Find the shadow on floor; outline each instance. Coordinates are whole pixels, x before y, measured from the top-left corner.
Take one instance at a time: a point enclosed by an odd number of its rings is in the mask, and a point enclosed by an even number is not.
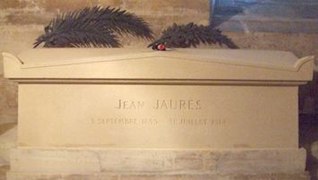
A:
[[[17,125],[16,123],[7,123],[5,124],[1,124],[0,127],[0,135],[2,135],[3,134]]]
[[[301,114],[299,120],[300,118],[299,129],[299,144],[300,146],[305,148],[307,152],[306,170],[309,171],[309,172],[311,176],[311,180],[318,180],[318,128],[318,114],[316,115],[311,115]]]
[[[5,165],[7,166],[0,166],[0,180],[6,180],[6,174],[9,169],[9,166]]]

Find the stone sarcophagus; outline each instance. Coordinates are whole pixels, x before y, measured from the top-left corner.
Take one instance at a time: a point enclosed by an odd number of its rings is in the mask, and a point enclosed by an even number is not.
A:
[[[57,177],[64,179],[72,177],[128,179],[132,177],[139,178],[169,177],[176,178],[184,177],[203,178],[232,177],[261,178],[265,175],[288,178],[293,177],[305,178],[305,151],[298,148],[298,86],[312,80],[313,70],[313,57],[299,59],[289,52],[273,51],[190,49],[178,49],[162,52],[145,49],[41,49],[28,51],[16,56],[3,52],[5,76],[19,83],[18,147],[12,151],[11,168],[8,179],[48,178]]]

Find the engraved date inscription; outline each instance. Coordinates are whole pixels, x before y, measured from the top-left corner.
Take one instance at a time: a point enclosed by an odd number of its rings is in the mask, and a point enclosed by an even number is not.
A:
[[[167,120],[169,121],[161,120],[160,120],[156,118],[91,118],[89,123],[93,125],[120,125],[129,126],[134,125],[141,126],[139,125],[145,126],[143,125],[150,126],[166,125],[173,126],[206,126],[221,127],[226,126],[227,123],[225,119],[221,119],[201,118],[171,118]]]
[[[154,118],[118,118],[92,118],[91,117],[90,124],[101,125],[156,125],[158,124],[158,120]]]

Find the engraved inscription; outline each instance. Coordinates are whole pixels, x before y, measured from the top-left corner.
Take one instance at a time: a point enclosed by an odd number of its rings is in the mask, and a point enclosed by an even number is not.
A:
[[[218,127],[225,126],[227,123],[225,119],[220,119],[200,118],[171,118],[167,121],[161,121],[155,118],[91,118],[90,123],[90,124],[95,125],[135,125],[139,126],[140,125],[144,125],[155,126],[164,124],[172,126],[213,126]]]
[[[200,110],[201,108],[200,100],[175,100],[169,99],[171,100],[157,100],[155,105],[153,108],[157,110]]]
[[[100,125],[156,125],[158,124],[158,120],[154,118],[139,118],[141,119],[133,118],[92,118],[90,122],[91,124]]]
[[[119,99],[115,104],[114,108],[120,110],[144,110],[137,112],[145,112],[141,114],[144,115],[148,112],[151,114],[152,113],[148,111],[170,111],[175,115],[171,116],[167,114],[164,118],[160,116],[156,117],[151,116],[147,117],[141,117],[137,115],[135,117],[131,116],[109,117],[101,117],[91,118],[89,123],[92,125],[113,125],[136,126],[197,126],[201,126],[224,127],[227,123],[225,119],[218,119],[199,116],[201,115],[200,111],[202,108],[201,100],[195,99],[156,99],[152,101],[137,100],[125,99]],[[195,112],[199,117],[188,117],[183,115],[178,113],[177,114],[173,111],[197,111]],[[181,115],[183,116],[175,116],[176,115]],[[169,113],[167,112],[161,112],[164,113]]]
[[[158,99],[149,105],[150,104],[145,104],[145,101],[137,100],[139,101],[131,100],[119,99],[115,106],[116,109],[125,110],[135,110],[142,109],[146,106],[150,106],[153,110],[201,110],[201,101],[199,100],[187,99],[189,100],[178,99],[180,100],[168,99]]]
[[[199,126],[197,125],[206,126],[224,126],[226,124],[226,120],[224,119],[217,119],[199,118],[178,118],[174,119],[172,118],[168,121],[170,121],[170,124],[175,125],[188,125]]]
[[[139,109],[143,108],[145,103],[143,102],[145,101],[135,101],[125,100],[119,99],[117,106],[114,108],[119,109]]]

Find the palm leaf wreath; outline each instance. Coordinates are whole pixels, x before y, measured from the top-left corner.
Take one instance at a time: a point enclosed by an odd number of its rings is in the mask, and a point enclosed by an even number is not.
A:
[[[213,44],[225,45],[230,48],[238,48],[238,46],[234,44],[232,40],[225,35],[223,35],[221,31],[217,29],[214,29],[209,26],[197,25],[193,23],[190,23],[185,25],[180,25],[174,24],[163,31],[161,37],[150,44],[148,47],[152,47],[153,49],[157,49],[159,45],[163,45],[166,47],[176,48],[180,48],[197,47],[201,43],[210,45]]]
[[[131,13],[127,12],[124,10],[108,7],[104,8],[99,6],[95,6],[90,8],[89,7],[79,10],[62,14],[53,19],[45,29],[45,33],[37,38],[34,44],[34,48],[39,46],[42,42],[44,47],[120,47],[121,45],[118,39],[118,35],[129,34],[136,37],[148,39],[153,39],[153,33],[148,24],[142,19]]]

